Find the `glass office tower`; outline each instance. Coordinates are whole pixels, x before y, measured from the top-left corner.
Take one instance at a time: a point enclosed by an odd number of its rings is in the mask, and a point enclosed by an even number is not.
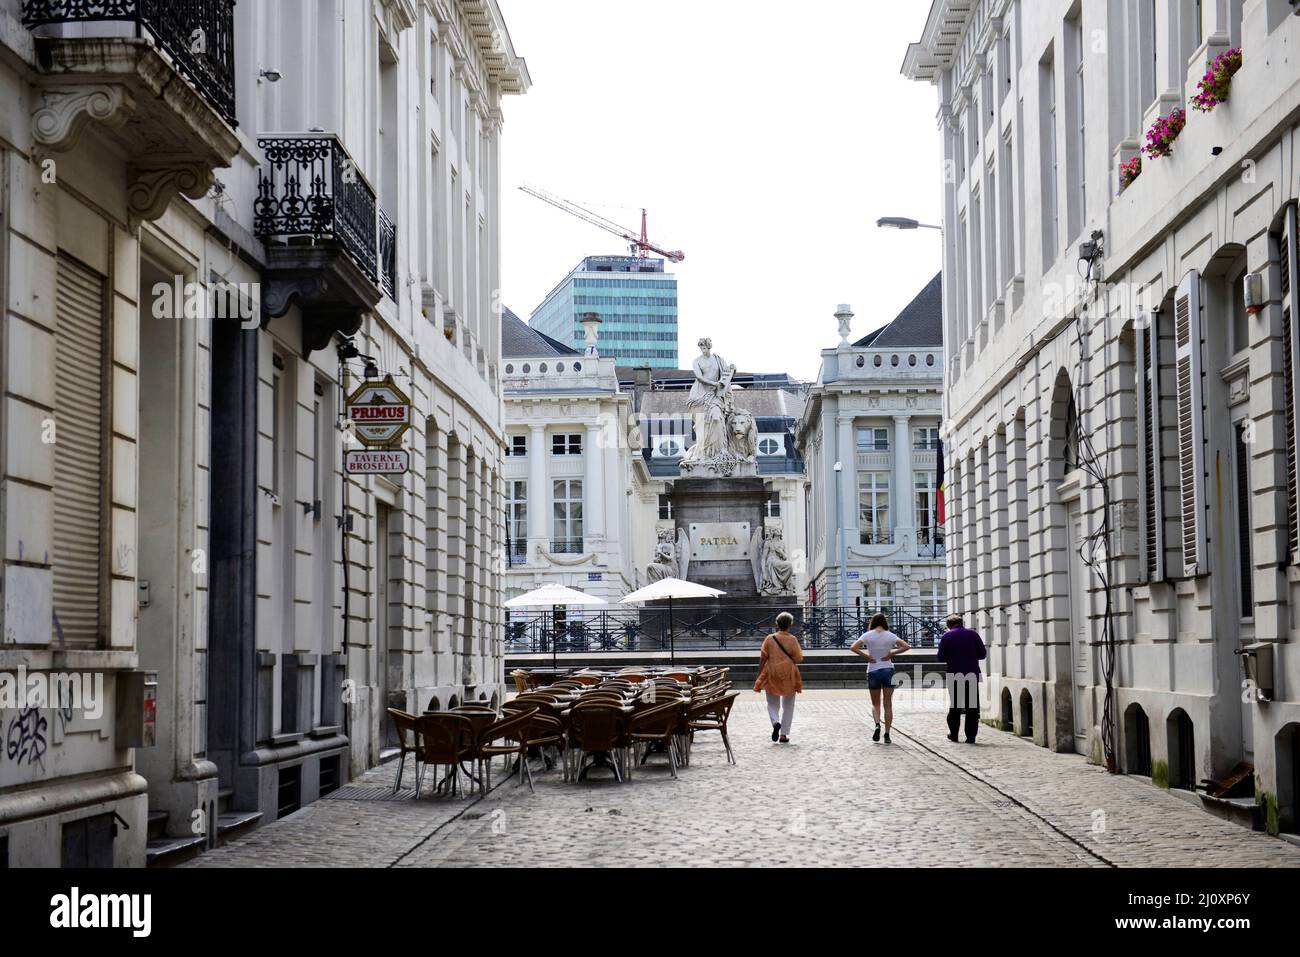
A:
[[[593,256],[582,261],[532,313],[529,324],[537,331],[581,350],[585,344],[585,335],[580,323],[583,313],[594,312],[600,316],[599,349],[601,356],[614,356],[621,367],[647,365],[658,368],[676,368],[678,361],[676,279],[664,271],[665,260],[622,256]]]

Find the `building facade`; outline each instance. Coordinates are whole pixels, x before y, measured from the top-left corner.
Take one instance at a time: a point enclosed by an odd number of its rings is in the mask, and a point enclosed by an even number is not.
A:
[[[948,566],[952,602],[989,641],[991,679],[983,709],[1046,747],[1082,753],[1173,787],[1236,795],[1235,780],[1270,830],[1297,830],[1300,658],[1296,651],[1300,581],[1295,470],[1296,216],[1300,67],[1283,52],[1300,43],[1300,20],[1287,0],[1160,0],[1147,4],[936,0],[922,37],[906,54],[904,74],[937,85],[945,154],[945,340],[947,344]],[[1194,108],[1200,80],[1220,54],[1243,51],[1228,95],[1208,112]],[[1170,115],[1177,133],[1168,156],[1142,155],[1140,174],[1129,182],[1146,133]]]
[[[634,431],[631,394],[620,388],[613,357],[584,354],[538,332],[507,311],[503,318],[506,459],[503,470],[506,516],[506,599],[548,583],[561,584],[614,602],[637,587],[636,510],[649,475]]]
[[[940,280],[938,276],[891,322],[853,343],[849,338],[853,313],[843,305],[837,315],[842,340],[836,348],[823,350],[821,370],[798,426],[798,446],[807,461],[806,515],[809,564],[807,595],[809,603],[859,609],[864,613],[899,610],[931,620],[947,612],[944,537],[937,513],[939,430],[942,413],[943,363]]]
[[[582,349],[585,336],[580,322],[584,313],[595,312],[602,318],[601,352],[616,359],[619,366],[675,367],[678,360],[678,294],[676,278],[666,272],[664,259],[623,256],[592,256],[580,263],[531,314],[530,325],[549,337]]]
[[[101,21],[102,5],[2,0],[5,96],[20,107],[1,118],[4,322],[4,603],[0,671],[103,676],[107,690],[96,718],[69,698],[0,703],[0,723],[16,744],[0,756],[0,862],[137,865],[171,852],[191,852],[299,808],[379,760],[391,734],[384,708],[421,709],[459,697],[490,698],[500,691],[501,393],[499,328],[491,298],[499,283],[499,163],[503,98],[526,91],[529,79],[494,0],[330,0],[187,4],[197,23],[170,18],[163,5],[123,4],[130,21]],[[348,475],[344,452],[358,448],[345,400],[366,379],[388,377],[412,402],[405,474]]]

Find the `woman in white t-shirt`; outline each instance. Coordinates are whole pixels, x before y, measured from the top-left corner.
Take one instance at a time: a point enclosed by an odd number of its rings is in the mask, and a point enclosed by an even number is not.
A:
[[[852,652],[868,660],[868,684],[875,726],[872,741],[879,741],[881,737],[881,704],[883,696],[885,721],[884,743],[891,744],[893,682],[895,673],[893,659],[897,655],[910,650],[908,643],[889,630],[887,619],[883,614],[877,613],[870,620],[869,630],[861,635],[850,648]]]

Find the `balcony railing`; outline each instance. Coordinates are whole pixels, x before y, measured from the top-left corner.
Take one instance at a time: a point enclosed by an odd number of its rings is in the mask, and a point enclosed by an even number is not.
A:
[[[527,558],[527,540],[508,540],[505,549],[507,564],[508,567],[512,567],[526,564]]]
[[[552,540],[550,550],[551,554],[581,554],[583,550],[583,538],[571,538],[569,539],[562,539]]]
[[[551,611],[510,612],[505,628],[505,651],[514,653],[667,651],[670,647],[668,612],[666,608],[632,608],[607,611],[570,606],[558,616]],[[676,650],[757,649],[772,630],[774,611],[770,606],[739,606],[709,611],[675,609],[673,614],[671,646]],[[789,609],[796,619],[791,631],[799,638],[804,649],[847,649],[868,627],[872,612],[862,607],[806,606]],[[945,629],[945,613],[933,606],[909,607],[885,607],[891,630],[916,648],[935,648]]]
[[[380,280],[386,294],[395,301],[396,277],[396,227],[383,210],[378,210],[378,225],[379,233],[378,240],[380,275]]]
[[[280,135],[258,138],[266,160],[259,172],[254,226],[258,236],[334,241],[377,285],[380,280],[378,265],[379,220],[375,192],[337,138],[331,134],[317,135]]]
[[[148,37],[170,57],[177,71],[189,81],[231,127],[236,126],[233,11],[235,0],[23,0],[23,22],[27,27],[95,21],[122,21],[135,23],[138,35]]]
[[[894,536],[891,530],[879,531],[860,530],[860,545],[890,545],[894,543]]]

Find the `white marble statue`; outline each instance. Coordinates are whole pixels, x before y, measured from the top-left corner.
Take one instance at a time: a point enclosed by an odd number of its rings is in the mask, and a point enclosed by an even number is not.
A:
[[[712,350],[712,340],[706,337],[699,341],[701,353],[692,364],[695,380],[686,404],[695,416],[695,442],[683,457],[680,467],[682,474],[691,475],[700,472],[723,477],[756,473],[757,430],[752,414],[745,410],[736,408],[733,395],[733,380],[736,369]]]
[[[764,532],[761,528],[755,530],[751,552],[756,590],[760,595],[767,596],[793,595],[794,591],[794,567],[787,555],[782,530],[779,526],[773,526]]]

